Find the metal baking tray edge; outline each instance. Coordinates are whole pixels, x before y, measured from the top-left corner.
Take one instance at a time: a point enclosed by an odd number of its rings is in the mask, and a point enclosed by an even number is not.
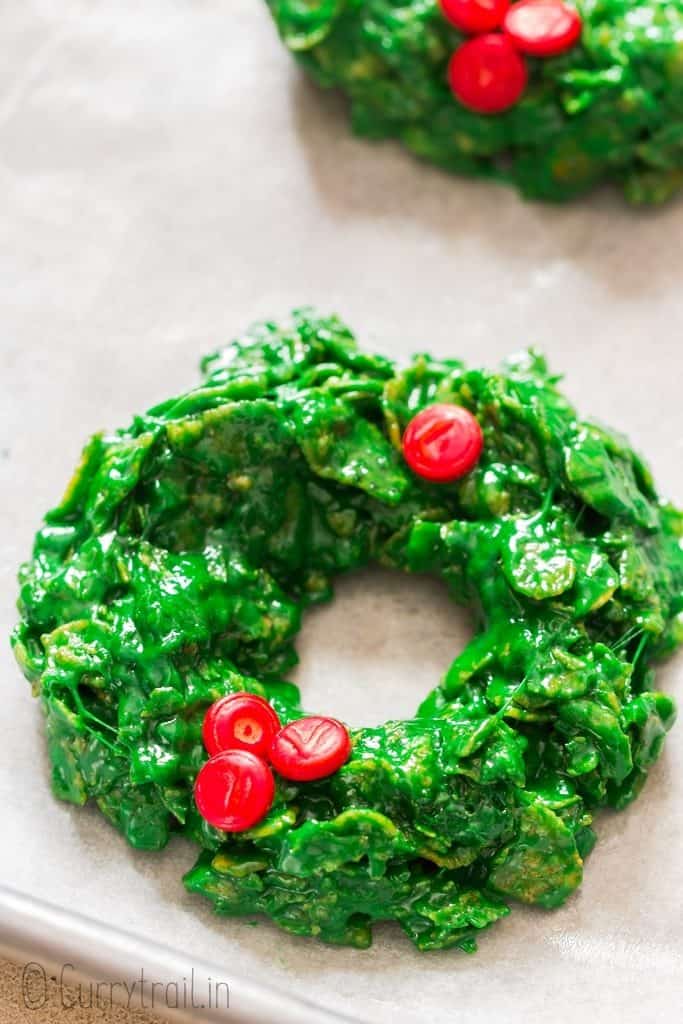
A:
[[[133,982],[144,968],[146,978],[164,986],[190,975],[199,979],[224,978],[229,986],[229,1002],[227,1007],[208,1009],[204,1007],[164,1008],[155,1012],[173,1021],[212,1024],[362,1024],[358,1019],[341,1015],[243,977],[227,976],[225,969],[164,945],[143,940],[130,933],[99,922],[82,914],[66,910],[0,884],[0,953],[13,960],[28,959],[46,969],[54,970],[65,964],[74,967],[73,977],[112,983]]]

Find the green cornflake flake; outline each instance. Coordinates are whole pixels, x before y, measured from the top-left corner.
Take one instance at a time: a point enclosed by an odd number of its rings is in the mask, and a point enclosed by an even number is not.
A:
[[[521,809],[518,835],[494,856],[489,881],[493,888],[504,895],[528,903],[536,903],[548,908],[560,906],[581,882],[583,865],[572,833],[557,815],[543,804],[539,803]]]

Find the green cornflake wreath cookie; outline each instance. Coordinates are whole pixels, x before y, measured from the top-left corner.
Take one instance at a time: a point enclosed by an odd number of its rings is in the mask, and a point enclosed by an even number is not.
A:
[[[508,0],[266,0],[285,44],[319,85],[341,89],[349,99],[354,132],[372,139],[397,138],[419,156],[456,173],[490,177],[513,183],[526,197],[564,201],[605,180],[618,184],[632,203],[655,203],[669,198],[683,184],[683,0],[557,0],[525,0],[511,5]]]
[[[508,912],[510,899],[556,908],[580,884],[585,857],[595,842],[591,819],[600,806],[623,807],[639,793],[675,716],[672,700],[655,689],[653,665],[680,642],[683,601],[683,515],[659,500],[647,468],[622,436],[578,418],[539,355],[529,351],[509,360],[500,371],[467,370],[460,361],[420,355],[404,369],[360,351],[342,321],[299,310],[287,324],[264,323],[202,362],[203,384],[138,416],[128,429],[91,439],[65,496],[38,533],[32,560],[21,569],[20,622],[13,638],[16,656],[45,712],[55,794],[77,805],[92,799],[135,848],[158,851],[175,832],[191,838],[202,850],[184,882],[226,915],[265,914],[290,932],[359,947],[369,946],[373,921],[396,920],[419,949],[475,948],[475,933]],[[206,711],[225,695],[244,691],[267,698],[281,725],[302,719],[298,690],[283,678],[296,659],[293,643],[307,605],[330,598],[338,574],[372,564],[439,576],[474,616],[474,636],[412,719],[352,730],[344,764],[325,778],[297,783],[276,773],[272,809],[249,830],[230,833],[212,827],[199,813],[192,791],[207,758],[201,737]],[[400,442],[435,406],[456,407],[482,428],[483,448],[475,468],[455,482],[429,482],[408,467]],[[440,445],[438,429],[426,441]]]

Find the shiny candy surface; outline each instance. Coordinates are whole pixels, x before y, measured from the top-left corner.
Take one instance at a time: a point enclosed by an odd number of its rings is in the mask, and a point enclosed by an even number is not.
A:
[[[483,448],[483,434],[477,420],[465,407],[445,404],[437,404],[428,407],[414,417],[408,425],[403,437],[403,452],[407,463],[415,473],[427,480],[444,483],[456,480],[470,472],[478,462]]]
[[[487,115],[500,114],[516,104],[524,92],[528,77],[525,62],[509,39],[500,33],[492,33],[478,36],[466,42],[453,54],[448,69],[448,80],[454,96],[464,106],[477,113]]]
[[[212,757],[201,769],[196,779],[194,794],[197,807],[204,820],[217,829],[228,832],[238,832],[247,830],[261,820],[272,804],[274,792],[274,779],[270,769],[264,760],[245,750],[229,750]]]
[[[257,695],[245,693],[229,694],[213,704],[207,711],[203,726],[203,738],[206,749],[212,756],[224,750],[239,748],[244,749],[261,756],[267,756],[273,737],[280,728],[280,721],[275,711],[267,701]]]
[[[582,20],[576,9],[559,0],[521,0],[511,6],[504,19],[504,29],[506,34],[517,48],[524,53],[538,57],[546,58],[558,55],[573,47],[579,39],[582,31]]]
[[[270,756],[274,769],[286,779],[305,782],[324,778],[334,773],[348,760],[351,750],[349,733],[345,726],[336,719],[320,716],[309,716],[288,724],[274,738],[271,748]]]

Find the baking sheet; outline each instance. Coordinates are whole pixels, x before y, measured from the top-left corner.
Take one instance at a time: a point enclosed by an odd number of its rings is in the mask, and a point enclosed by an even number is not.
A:
[[[57,499],[88,433],[122,423],[139,410],[194,382],[197,358],[257,317],[281,315],[301,303],[343,313],[368,347],[397,357],[421,349],[487,364],[530,342],[544,349],[583,410],[627,431],[648,456],[668,496],[683,502],[681,384],[683,202],[656,212],[631,212],[610,192],[565,209],[531,206],[503,188],[448,178],[389,145],[364,144],[349,137],[341,102],[308,86],[283,53],[261,0],[3,1],[0,83],[0,635],[14,622],[15,567],[26,554],[40,514]],[[675,730],[642,800],[620,816],[605,815],[580,893],[556,913],[520,909],[482,938],[479,955],[417,954],[394,928],[379,928],[372,952],[329,948],[285,935],[269,925],[214,919],[202,902],[184,893],[179,876],[193,861],[193,849],[177,841],[163,855],[134,853],[96,813],[59,804],[50,796],[39,712],[3,641],[1,646],[0,799],[6,830],[0,849],[0,881],[133,932],[143,940],[164,940],[190,959],[196,957],[374,1022],[527,1021],[535,1016],[562,1024],[599,1011],[601,1021],[667,1020],[683,996],[682,729]],[[337,604],[313,612],[304,629],[298,675],[308,705],[362,724],[411,713],[468,635],[467,617],[450,607],[438,585],[367,573],[341,584]],[[659,682],[682,696],[683,657],[664,669]]]

